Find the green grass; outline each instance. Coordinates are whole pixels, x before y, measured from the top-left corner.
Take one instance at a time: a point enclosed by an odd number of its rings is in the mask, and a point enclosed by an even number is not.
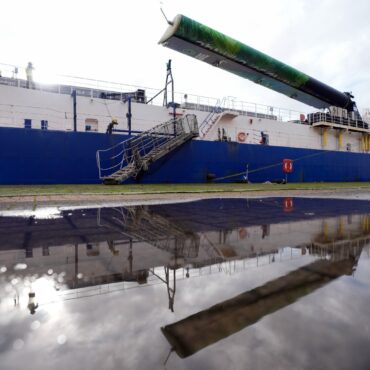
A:
[[[114,185],[110,186],[104,185],[28,185],[0,186],[0,196],[18,196],[55,195],[78,194],[121,194],[144,193],[148,194],[153,193],[167,193],[208,192],[267,191],[274,190],[296,190],[337,189],[370,188],[370,182],[348,182],[342,183],[301,183],[279,184],[245,184],[241,183],[235,184],[171,184],[135,185]]]

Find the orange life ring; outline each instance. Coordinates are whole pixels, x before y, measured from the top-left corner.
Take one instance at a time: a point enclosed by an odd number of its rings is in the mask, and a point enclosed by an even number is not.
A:
[[[245,132],[239,132],[237,136],[238,141],[243,142],[245,142],[246,138],[246,136]]]
[[[283,204],[283,211],[285,212],[289,212],[293,210],[294,202],[293,204],[293,199],[289,197],[285,198],[284,197]]]

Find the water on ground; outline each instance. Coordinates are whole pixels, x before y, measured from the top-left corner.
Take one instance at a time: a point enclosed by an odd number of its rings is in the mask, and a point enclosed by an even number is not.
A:
[[[0,368],[4,370],[83,369],[284,369],[370,369],[370,201],[299,198],[265,198],[260,199],[209,199],[180,203],[64,210],[49,208],[32,211],[10,211],[0,217]]]

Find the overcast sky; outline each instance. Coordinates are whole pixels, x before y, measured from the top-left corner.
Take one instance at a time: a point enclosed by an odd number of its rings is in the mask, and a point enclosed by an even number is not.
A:
[[[158,41],[168,26],[160,11],[160,3],[170,20],[178,13],[186,15],[272,56],[342,91],[352,91],[360,108],[370,108],[370,0],[230,0],[226,1],[196,0],[146,0],[134,1],[112,0],[65,0],[61,1],[33,0],[3,0],[1,4],[0,36],[1,52],[0,62],[25,67],[28,61],[34,62],[35,75],[56,74],[67,74],[158,88],[163,88],[165,77],[165,65],[168,59],[172,59],[176,90],[184,93],[215,97],[233,96],[245,101],[296,109],[304,106],[284,96],[224,71],[219,70],[199,61],[158,45]]]

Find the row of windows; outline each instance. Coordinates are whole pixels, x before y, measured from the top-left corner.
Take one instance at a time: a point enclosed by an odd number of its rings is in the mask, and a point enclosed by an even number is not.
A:
[[[98,131],[98,120],[94,119],[86,119],[85,122],[85,131]],[[31,129],[32,127],[32,120],[30,119],[25,119],[24,122],[24,128],[27,129]],[[48,121],[46,120],[41,120],[41,129],[43,130],[47,130],[48,128]]]
[[[24,122],[24,128],[29,129],[33,128],[32,127],[32,120],[30,119],[25,119]],[[41,120],[41,129],[43,130],[47,130],[48,128],[48,121],[46,120]]]

